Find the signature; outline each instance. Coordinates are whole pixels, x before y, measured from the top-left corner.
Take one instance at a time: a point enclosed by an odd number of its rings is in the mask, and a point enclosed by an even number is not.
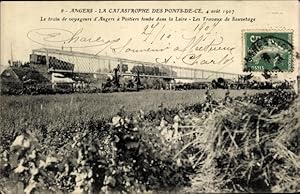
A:
[[[212,59],[203,58],[203,54],[195,55],[197,54],[188,54],[183,57],[182,56],[182,61],[184,64],[191,65],[228,65],[234,62],[234,57],[233,57],[228,54],[226,54],[220,57],[215,57]]]
[[[106,39],[101,36],[97,36],[93,37],[85,35],[84,36],[83,30],[85,29],[81,28],[74,32],[65,29],[55,28],[41,28],[37,29],[33,29],[27,33],[27,37],[32,41],[43,46],[46,46],[59,48],[63,46],[66,47],[78,48],[99,47],[104,47],[104,49],[115,43],[119,42],[121,39],[118,37],[114,39]]]

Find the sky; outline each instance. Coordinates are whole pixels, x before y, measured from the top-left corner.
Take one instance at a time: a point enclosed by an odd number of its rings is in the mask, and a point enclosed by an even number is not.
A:
[[[292,30],[294,35],[293,42],[295,46],[295,52],[299,50],[299,40],[295,37],[299,37],[299,27],[297,22],[298,12],[297,1],[285,3],[280,1],[268,2],[251,1],[207,2],[182,2],[178,1],[172,2],[133,2],[1,2],[1,65],[7,65],[8,59],[27,61],[32,50],[45,47],[83,52],[92,54],[105,55],[143,61],[179,66],[235,73],[242,73],[244,62],[243,58],[245,45],[243,38],[243,31],[277,31]],[[126,13],[129,9],[148,9],[150,13]],[[194,13],[170,13],[179,9],[191,9]],[[148,18],[152,17],[153,21],[142,21],[142,18]],[[248,21],[238,21],[238,18],[248,18]],[[156,21],[158,17],[168,21]],[[231,21],[223,21],[227,16]],[[294,61],[296,70],[298,61]],[[126,9],[121,13],[120,9]],[[169,18],[174,19],[169,22]],[[73,13],[78,11],[82,13]],[[222,21],[218,21],[221,17]]]

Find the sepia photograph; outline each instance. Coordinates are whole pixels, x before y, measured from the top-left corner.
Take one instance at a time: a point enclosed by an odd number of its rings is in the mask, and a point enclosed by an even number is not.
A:
[[[234,193],[300,193],[300,92],[299,17],[300,3],[296,0],[232,0],[226,1],[216,0],[198,1],[2,1],[0,7],[0,194],[161,194]]]

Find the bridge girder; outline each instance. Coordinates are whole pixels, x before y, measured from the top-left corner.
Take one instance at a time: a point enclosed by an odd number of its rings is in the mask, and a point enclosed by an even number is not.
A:
[[[119,64],[124,64],[128,63],[135,64],[140,64],[147,66],[158,67],[166,69],[170,72],[176,72],[176,76],[171,74],[167,76],[149,75],[140,75],[140,77],[154,77],[170,79],[178,79],[201,80],[211,80],[220,77],[232,79],[233,78],[238,78],[239,74],[230,73],[224,72],[213,71],[209,70],[185,67],[182,67],[170,65],[165,65],[157,63],[146,62],[140,61],[121,58],[116,58],[108,56],[88,54],[88,53],[61,50],[55,49],[44,48],[32,50],[33,55],[34,54],[38,53],[46,55],[46,60],[49,60],[47,56],[50,56],[71,57],[75,60],[79,58],[84,60],[82,63],[85,63],[86,69],[82,70],[74,70],[73,73],[80,73],[103,74],[111,74],[111,70],[110,63],[112,61]],[[104,72],[98,72],[93,69],[89,68],[89,60],[95,60],[96,62],[102,60],[107,60],[109,64],[108,71]],[[49,69],[49,72],[64,72],[64,70],[54,69]],[[123,73],[122,76],[135,76],[131,73]],[[49,61],[46,62],[48,65]]]

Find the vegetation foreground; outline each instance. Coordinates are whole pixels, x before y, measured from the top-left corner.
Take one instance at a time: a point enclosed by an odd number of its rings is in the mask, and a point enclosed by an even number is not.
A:
[[[14,120],[11,125],[12,132],[1,133],[0,162],[0,191],[15,193],[95,193],[118,192],[122,193],[163,192],[195,193],[200,192],[296,192],[300,190],[300,149],[299,145],[300,133],[299,101],[294,93],[288,90],[278,90],[265,93],[235,97],[226,96],[214,99],[208,92],[203,102],[171,107],[160,106],[154,111],[126,112],[123,107],[111,118],[91,118],[83,122],[80,118],[77,122],[61,123],[56,123],[52,120],[47,120],[46,112],[39,117],[44,125],[25,125],[27,121]]]
[[[0,96],[0,138],[2,137],[1,133],[16,133],[23,128],[30,128],[41,129],[61,127],[70,124],[86,122],[97,120],[110,119],[118,113],[121,108],[130,113],[138,112],[139,110],[148,111],[152,110],[157,111],[162,103],[165,108],[174,108],[180,105],[185,106],[205,101],[205,90],[175,91],[170,91],[146,90],[139,92],[105,93],[93,94],[74,94],[52,95],[42,95],[32,96],[28,95],[20,96]],[[213,90],[213,95],[215,99],[220,99],[224,98],[226,90]],[[242,95],[244,91],[232,90],[230,96],[238,96]],[[257,91],[249,90],[248,89],[247,94],[253,94]]]

